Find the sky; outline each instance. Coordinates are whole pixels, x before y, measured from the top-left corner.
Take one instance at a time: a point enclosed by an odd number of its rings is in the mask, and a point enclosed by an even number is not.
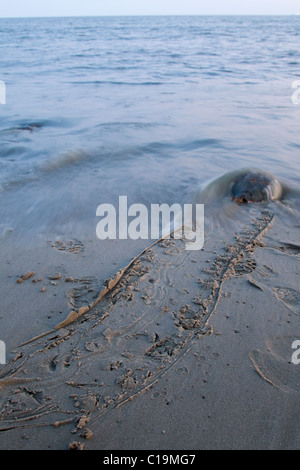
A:
[[[91,16],[114,15],[202,15],[217,14],[242,15],[246,14],[259,15],[286,15],[300,13],[300,0],[205,0],[7,0],[0,0],[0,17],[24,17],[57,16]]]

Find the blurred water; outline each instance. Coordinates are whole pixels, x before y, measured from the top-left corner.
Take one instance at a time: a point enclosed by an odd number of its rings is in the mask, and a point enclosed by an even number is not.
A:
[[[129,203],[175,203],[192,202],[194,195],[204,183],[229,171],[245,167],[257,167],[271,171],[288,185],[299,187],[300,105],[292,103],[292,82],[300,77],[299,27],[300,17],[130,17],[0,19],[0,79],[6,82],[6,105],[0,105],[0,211],[1,227],[11,227],[15,234],[32,236],[36,233],[95,237],[96,207],[103,203],[117,204],[119,195],[127,195]]]

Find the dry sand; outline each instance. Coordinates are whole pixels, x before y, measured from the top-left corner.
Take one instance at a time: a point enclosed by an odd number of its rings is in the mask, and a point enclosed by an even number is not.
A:
[[[202,251],[185,251],[185,240],[164,240],[152,246],[131,262],[111,266],[111,278],[104,283],[95,261],[88,276],[85,261],[87,247],[84,242],[72,241],[49,242],[43,247],[25,250],[15,258],[8,249],[2,256],[1,290],[2,294],[1,335],[7,345],[8,363],[0,368],[0,449],[66,449],[70,446],[87,449],[184,449],[297,449],[300,444],[299,407],[300,366],[291,362],[293,341],[300,339],[299,246],[299,227],[287,224],[267,210],[263,210],[242,231],[221,237],[218,233],[210,234]]]

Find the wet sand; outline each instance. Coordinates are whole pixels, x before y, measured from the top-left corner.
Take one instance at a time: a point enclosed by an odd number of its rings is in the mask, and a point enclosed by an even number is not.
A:
[[[87,266],[86,262],[96,248],[91,244],[76,240],[49,241],[38,248],[31,248],[14,258],[9,250],[2,254],[1,289],[2,293],[1,334],[6,341],[8,362],[0,368],[1,411],[0,418],[0,449],[158,449],[297,449],[300,443],[299,406],[300,366],[291,362],[293,341],[300,339],[299,274],[299,226],[287,224],[268,209],[258,211],[243,229],[222,234],[217,231],[209,233],[202,251],[186,251],[184,239],[162,240],[121,265],[111,265],[111,277],[105,282],[101,277],[101,266]],[[117,253],[118,241],[113,241]],[[110,252],[104,262],[109,263]]]

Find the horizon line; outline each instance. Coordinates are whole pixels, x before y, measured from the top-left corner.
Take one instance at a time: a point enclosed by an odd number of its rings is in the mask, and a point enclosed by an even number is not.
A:
[[[241,17],[256,16],[264,16],[268,17],[273,16],[300,16],[300,13],[282,13],[278,14],[272,13],[273,14],[259,13],[240,13],[242,14],[234,13],[215,13],[197,14],[193,13],[185,14],[178,14],[175,13],[171,14],[110,14],[106,15],[104,14],[90,15],[86,14],[78,15],[49,15],[39,16],[41,15],[33,16],[0,16],[0,19],[17,19],[52,18],[95,18],[108,17],[106,18],[115,17],[168,17],[173,16],[180,17],[195,16],[193,17],[224,16],[237,16]]]

